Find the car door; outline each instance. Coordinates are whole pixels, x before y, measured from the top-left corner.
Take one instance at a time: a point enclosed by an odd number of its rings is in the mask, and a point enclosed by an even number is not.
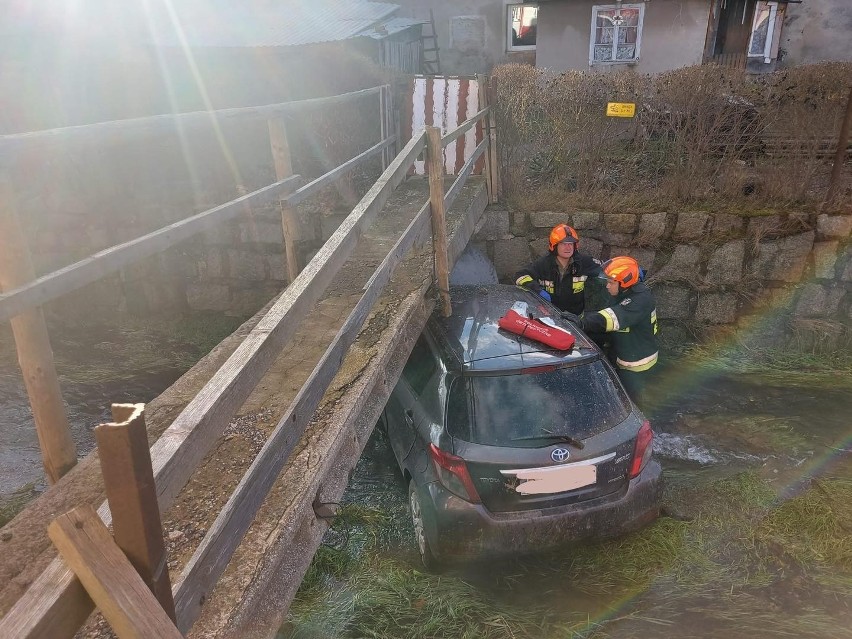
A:
[[[430,389],[437,383],[437,376],[440,369],[437,361],[425,337],[421,335],[418,339],[386,406],[389,440],[400,467],[408,466],[408,459],[417,438],[417,427],[423,423],[430,411],[426,410],[421,401],[431,395]]]

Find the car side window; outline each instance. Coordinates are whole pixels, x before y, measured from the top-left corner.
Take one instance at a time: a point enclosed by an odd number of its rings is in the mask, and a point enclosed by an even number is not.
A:
[[[447,417],[446,422],[448,431],[454,436],[462,439],[466,441],[470,438],[471,427],[470,420],[470,389],[467,379],[462,377],[457,379],[453,382],[449,392],[447,403]]]
[[[413,391],[418,395],[422,393],[431,377],[438,371],[438,366],[425,338],[421,336],[417,341],[405,366],[402,375]]]

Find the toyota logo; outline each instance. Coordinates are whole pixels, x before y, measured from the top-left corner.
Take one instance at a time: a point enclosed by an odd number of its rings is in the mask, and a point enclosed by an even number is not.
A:
[[[551,453],[551,457],[553,461],[560,462],[564,461],[569,458],[569,450],[562,448],[555,448]]]

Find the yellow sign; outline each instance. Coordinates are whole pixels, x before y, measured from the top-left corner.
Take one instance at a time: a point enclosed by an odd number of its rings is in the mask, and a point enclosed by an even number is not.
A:
[[[607,105],[606,115],[612,117],[634,117],[636,107],[635,103],[627,103],[609,102]]]

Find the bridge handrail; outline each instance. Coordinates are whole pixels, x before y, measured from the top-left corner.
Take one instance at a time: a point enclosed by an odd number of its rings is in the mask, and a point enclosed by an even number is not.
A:
[[[470,118],[459,125],[454,129],[448,132],[441,137],[442,146],[445,147],[463,135],[481,119],[489,115],[491,111],[491,106],[486,106]]]
[[[426,145],[425,130],[413,137],[342,224],[200,392],[184,409],[152,447],[151,456],[160,511],[166,511],[287,342],[354,249],[363,227],[379,212]],[[362,297],[291,404],[181,574],[174,591],[179,629],[186,633],[199,614],[203,600],[216,583],[311,418],[345,354],[397,264],[425,232],[431,211],[430,202],[426,202],[365,286]],[[80,583],[59,557],[55,559],[0,622],[0,635],[7,628],[20,637],[52,636],[71,637],[94,607]],[[476,148],[443,198],[445,207],[450,207],[489,143],[487,136]],[[444,148],[490,112],[488,106],[440,140]],[[108,526],[112,519],[106,501],[97,512]],[[387,139],[358,156],[380,152],[390,143]],[[299,190],[306,198],[305,189],[319,189],[317,180]],[[454,245],[449,252],[454,258],[462,248]]]
[[[217,372],[181,412],[150,449],[160,511],[166,511],[198,465],[209,451],[277,356],[353,250],[363,227],[381,210],[392,192],[404,178],[409,168],[426,146],[423,133],[413,137],[335,232]],[[72,637],[94,607],[78,580],[60,558],[55,558],[0,622],[0,636],[33,637]],[[105,501],[97,512],[108,526],[112,522],[108,505]]]
[[[383,91],[387,85],[383,85],[338,95],[257,106],[228,108],[210,111],[199,111],[171,114],[166,114],[72,126],[22,133],[0,135],[0,164],[16,161],[18,152],[49,147],[57,143],[104,142],[113,142],[132,135],[146,135],[208,124],[217,124],[224,120],[271,118],[319,107],[329,106],[372,95]]]
[[[391,136],[304,186],[296,189],[300,176],[294,175],[217,206],[133,240],[107,248],[85,259],[42,276],[23,286],[0,294],[0,322],[9,319],[32,307],[39,306],[120,270],[124,267],[156,254],[202,231],[234,218],[245,211],[246,206],[267,204],[276,200],[283,194],[293,191],[284,201],[289,205],[295,205],[354,168],[384,150],[396,140],[396,136]]]

